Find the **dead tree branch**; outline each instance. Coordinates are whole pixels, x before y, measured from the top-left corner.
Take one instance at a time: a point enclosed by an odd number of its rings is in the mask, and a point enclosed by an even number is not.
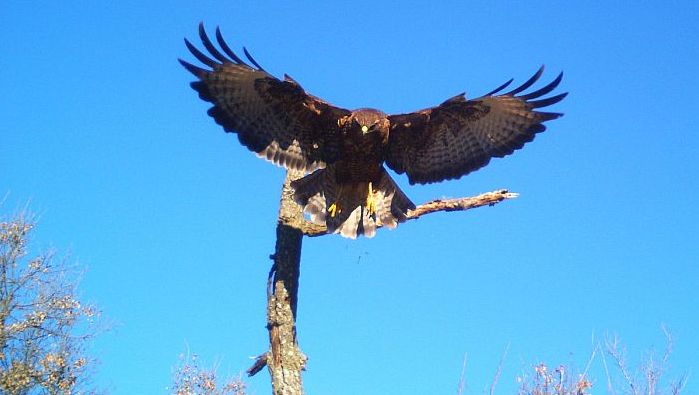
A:
[[[300,350],[297,343],[295,322],[296,318],[301,249],[303,234],[297,223],[304,222],[302,210],[293,200],[293,189],[290,185],[291,181],[304,175],[300,172],[289,171],[282,189],[276,240],[275,252],[271,257],[274,262],[268,279],[267,300],[267,326],[270,342],[270,351],[257,359],[254,366],[247,372],[251,375],[262,369],[266,363],[271,376],[274,395],[303,395],[301,372],[305,367],[306,357]]]
[[[504,200],[518,197],[517,193],[510,192],[505,189],[480,194],[477,196],[451,199],[438,199],[423,204],[408,212],[407,219],[412,220],[417,219],[424,215],[438,212],[463,211],[484,206],[492,206]],[[327,228],[323,225],[314,223],[306,220],[302,217],[280,217],[280,221],[284,221],[285,223],[302,231],[304,235],[311,237],[322,236],[327,234]]]

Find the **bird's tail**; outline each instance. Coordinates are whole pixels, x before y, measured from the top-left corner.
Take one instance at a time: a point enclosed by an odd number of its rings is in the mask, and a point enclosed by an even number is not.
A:
[[[363,182],[352,184],[337,184],[334,166],[329,166],[324,169],[318,170],[301,179],[292,182],[292,186],[295,190],[294,199],[302,206],[313,222],[327,225],[329,233],[340,233],[343,237],[355,238],[362,233],[367,237],[374,237],[377,227],[384,226],[391,228],[396,228],[397,224],[406,220],[408,210],[416,208],[384,169],[378,182],[372,185],[372,199],[375,206],[372,214],[367,206],[367,199],[369,191],[369,182]]]

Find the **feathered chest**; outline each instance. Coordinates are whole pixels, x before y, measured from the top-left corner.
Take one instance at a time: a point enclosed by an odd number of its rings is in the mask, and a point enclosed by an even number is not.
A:
[[[347,130],[343,131],[343,139],[341,160],[337,162],[338,177],[345,180],[360,181],[370,181],[378,176],[382,167],[385,149],[388,139],[388,128],[383,129],[377,129],[364,134],[361,130]]]

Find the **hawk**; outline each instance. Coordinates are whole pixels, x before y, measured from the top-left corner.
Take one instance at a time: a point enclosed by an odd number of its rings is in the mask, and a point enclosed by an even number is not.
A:
[[[185,38],[186,47],[206,68],[198,67],[180,59],[180,63],[199,80],[190,84],[202,99],[214,105],[207,112],[227,132],[236,133],[241,143],[259,156],[289,169],[301,170],[310,174],[293,182],[294,198],[314,222],[326,224],[328,231],[354,238],[361,234],[372,238],[378,226],[396,227],[415,206],[386,171],[384,164],[399,174],[406,173],[410,184],[424,184],[459,178],[488,164],[491,158],[508,156],[546,129],[543,122],[561,117],[561,113],[538,111],[562,100],[568,93],[546,96],[561,83],[562,74],[540,89],[525,93],[543,74],[543,66],[521,86],[502,94],[511,80],[479,98],[467,100],[463,92],[434,107],[400,115],[388,115],[379,110],[366,108],[350,110],[335,106],[306,92],[301,85],[286,74],[282,81],[271,75],[244,49],[245,61],[229,48],[217,27],[215,36],[219,49],[215,46],[200,23],[198,32],[207,56]]]

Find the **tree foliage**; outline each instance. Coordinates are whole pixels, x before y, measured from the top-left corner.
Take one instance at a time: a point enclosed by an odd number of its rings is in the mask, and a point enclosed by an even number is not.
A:
[[[97,332],[94,325],[99,312],[92,306],[85,305],[78,300],[76,293],[76,273],[50,252],[30,257],[26,246],[35,223],[24,215],[19,215],[0,224],[0,393],[15,395],[92,393],[87,387],[92,361],[84,353],[85,342]]]

